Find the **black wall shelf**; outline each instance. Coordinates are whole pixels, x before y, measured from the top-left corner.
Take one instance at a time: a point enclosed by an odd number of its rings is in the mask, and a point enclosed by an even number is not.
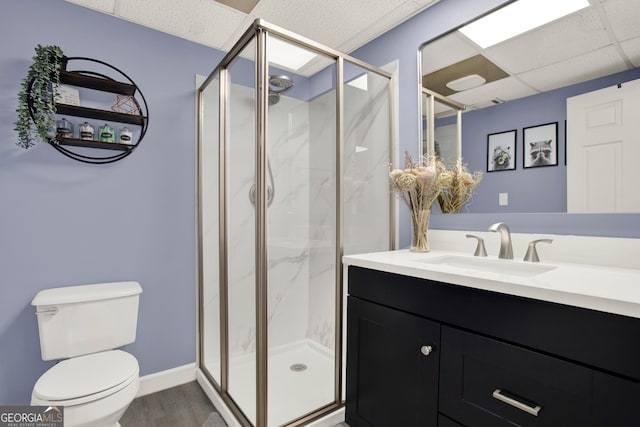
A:
[[[57,136],[54,144],[77,147],[84,147],[91,148],[112,150],[121,151],[127,151],[131,149],[133,145],[111,142],[104,142],[91,140],[87,140],[75,138],[67,138]]]
[[[137,112],[131,113],[126,113],[103,109],[60,103],[56,103],[56,116],[71,116],[109,122],[133,125],[138,127],[136,140],[129,144],[57,136],[49,140],[49,144],[58,151],[68,157],[81,162],[95,164],[102,164],[111,163],[122,159],[132,153],[141,142],[145,135],[149,124],[148,106],[143,94],[133,80],[117,68],[105,62],[95,59],[83,57],[64,57],[61,63],[60,83],[72,86],[127,96]],[[97,149],[102,150],[98,154],[88,155],[86,149]],[[31,98],[30,103],[30,110],[33,118],[35,104]],[[70,69],[73,64],[77,69]]]
[[[146,116],[122,113],[99,109],[63,104],[56,104],[56,114],[90,118],[100,120],[132,124],[140,126],[143,126],[146,120]]]
[[[116,93],[124,95],[133,96],[137,89],[135,84],[124,83],[102,77],[98,77],[82,74],[78,72],[70,72],[63,69],[60,73],[60,83],[102,91]]]

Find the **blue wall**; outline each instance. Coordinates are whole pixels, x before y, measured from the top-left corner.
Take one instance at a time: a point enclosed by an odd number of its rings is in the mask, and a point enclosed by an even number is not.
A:
[[[374,65],[381,66],[397,59],[399,63],[399,109],[400,154],[406,150],[415,155],[418,150],[420,120],[418,111],[419,99],[418,94],[417,51],[421,45],[506,2],[498,0],[442,0],[435,5],[352,53],[352,55]],[[561,214],[527,213],[516,214],[504,212],[491,213],[467,213],[460,215],[432,215],[429,226],[436,229],[485,230],[494,222],[507,221],[515,232],[570,234],[640,238],[640,214]],[[401,204],[400,227],[400,247],[406,247],[410,242],[410,223],[406,208]],[[486,170],[486,132],[483,128],[476,143],[481,147],[483,163],[471,165],[473,169]],[[546,120],[542,119],[549,106],[547,101],[532,107],[539,114],[537,119],[531,121],[525,126],[530,126],[557,120]],[[551,117],[557,117],[566,107],[559,100]],[[489,203],[497,203],[496,189],[492,188],[487,196]],[[526,170],[530,177],[536,176],[549,167],[537,170]],[[516,128],[512,125],[506,127],[495,124],[495,132]],[[515,190],[508,190],[511,202],[518,199]],[[564,139],[564,119],[559,125],[559,131]],[[463,132],[467,136],[475,131],[466,126]],[[480,203],[480,197],[486,197],[479,194],[473,203]],[[488,175],[510,174],[507,172],[496,172]],[[522,156],[518,158],[518,169],[522,164]],[[559,162],[564,163],[564,156],[560,155]],[[557,173],[562,173],[562,168],[555,168]],[[493,114],[492,110],[481,114]],[[523,150],[518,146],[519,156]],[[533,208],[527,212],[537,211]]]
[[[39,290],[52,287],[111,281],[136,280],[142,285],[137,341],[127,349],[139,359],[142,375],[194,362],[196,345],[195,110],[195,73],[208,74],[223,56],[220,52],[59,0],[4,0],[0,17],[0,37],[4,41],[0,57],[0,95],[4,102],[0,112],[0,284],[0,405],[29,403],[31,390],[36,380],[53,363],[41,361],[36,320],[30,301]],[[17,94],[37,44],[58,44],[68,56],[85,56],[103,60],[123,70],[140,86],[149,104],[150,124],[146,137],[132,156],[110,165],[86,165],[66,158],[44,143],[26,151],[15,145],[14,122],[16,118]]]

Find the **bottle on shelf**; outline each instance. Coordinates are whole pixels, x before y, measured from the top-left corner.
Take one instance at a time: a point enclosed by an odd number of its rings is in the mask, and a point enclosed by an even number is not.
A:
[[[133,132],[126,127],[124,127],[120,129],[119,138],[119,142],[123,144],[133,145]]]
[[[73,124],[64,118],[60,118],[62,119],[56,121],[56,132],[57,136],[67,138],[73,138]]]
[[[105,124],[105,125],[99,128],[99,141],[104,142],[115,142],[114,129],[107,124]]]
[[[79,126],[79,133],[80,139],[87,140],[93,140],[94,138],[95,129],[91,124],[86,121],[84,123]]]

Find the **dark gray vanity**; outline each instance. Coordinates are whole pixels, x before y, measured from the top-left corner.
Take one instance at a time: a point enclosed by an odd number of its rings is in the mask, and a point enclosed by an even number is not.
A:
[[[468,279],[474,286],[465,286],[463,274],[452,275],[454,283],[406,274],[406,268],[376,268],[374,263],[345,260],[348,267],[347,373],[346,420],[351,427],[476,426],[640,426],[637,406],[640,400],[640,316],[625,315],[483,289],[478,279]],[[553,280],[546,281],[541,276],[530,280],[544,287],[555,287]],[[424,275],[445,278],[447,274],[435,272]]]

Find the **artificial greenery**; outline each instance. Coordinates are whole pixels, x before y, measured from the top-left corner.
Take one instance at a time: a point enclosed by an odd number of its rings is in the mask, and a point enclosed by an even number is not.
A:
[[[21,89],[18,95],[18,118],[15,124],[15,129],[18,133],[18,145],[26,149],[34,145],[34,140],[47,142],[53,137],[51,133],[54,128],[54,115],[56,111],[54,100],[58,89],[63,53],[60,47],[53,45],[43,46],[39,45],[35,48],[36,54],[33,58],[33,63],[30,67],[22,83]],[[30,106],[30,98],[32,103]]]

